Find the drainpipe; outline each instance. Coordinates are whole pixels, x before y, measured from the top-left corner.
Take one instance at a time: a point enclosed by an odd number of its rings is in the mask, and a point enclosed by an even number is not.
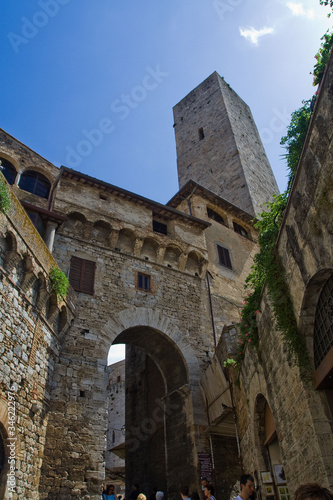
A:
[[[59,174],[56,179],[52,187],[49,197],[48,210],[51,211],[53,210],[54,199],[54,195],[58,184],[62,175],[63,171],[63,167],[61,167],[60,170]]]
[[[213,334],[214,341],[214,345],[216,348],[217,343],[216,338],[216,334],[213,309],[211,294],[210,284],[209,280],[209,276],[211,276],[212,279],[214,279],[210,272],[208,271],[207,270],[206,276],[208,292],[210,308],[211,317]]]
[[[188,205],[189,211],[189,215],[192,215],[191,201],[190,200],[197,188],[197,186],[195,186],[190,195],[186,198],[182,196],[179,196],[184,200],[186,200]]]

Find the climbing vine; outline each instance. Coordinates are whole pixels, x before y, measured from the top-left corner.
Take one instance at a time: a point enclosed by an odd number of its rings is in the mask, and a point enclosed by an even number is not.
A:
[[[239,366],[244,358],[246,345],[258,347],[259,341],[257,317],[260,311],[260,301],[264,283],[267,287],[268,293],[271,302],[273,314],[278,328],[282,335],[289,352],[289,358],[293,358],[304,375],[309,365],[309,358],[304,339],[299,333],[288,286],[286,280],[284,267],[275,245],[283,215],[287,202],[288,192],[275,196],[274,202],[266,204],[268,209],[260,214],[260,220],[254,225],[259,231],[259,238],[260,252],[255,255],[251,273],[247,278],[245,287],[248,292],[247,296],[244,300],[241,314],[240,329],[237,348],[236,365]]]
[[[10,208],[11,204],[10,195],[7,188],[6,184],[1,175],[0,177],[0,212],[6,214]]]
[[[320,40],[323,40],[319,50],[315,56],[317,62],[314,67],[313,74],[313,87],[319,84],[323,76],[325,68],[329,59],[330,53],[332,48],[333,40],[333,33],[330,33],[327,31]]]
[[[260,312],[260,304],[263,287],[266,285],[277,327],[281,333],[289,353],[289,358],[293,358],[304,376],[309,366],[309,356],[304,339],[299,332],[283,264],[276,248],[276,242],[291,186],[295,175],[308,129],[315,97],[310,100],[302,101],[303,106],[292,113],[286,136],[282,137],[281,143],[286,149],[285,159],[288,167],[288,187],[284,193],[274,197],[273,203],[267,203],[267,211],[263,211],[254,226],[259,232],[258,239],[260,250],[255,256],[251,272],[247,278],[245,288],[246,292],[240,317],[238,344],[234,363],[229,358],[224,367],[239,366],[244,358],[246,345],[258,347],[259,343],[257,316]],[[326,33],[322,38],[323,41],[319,50],[315,57],[317,61],[313,71],[314,79],[314,86],[320,83],[329,57],[333,42],[333,34]],[[333,6],[333,0],[328,2],[322,0],[321,4]]]
[[[298,162],[300,157],[310,121],[311,115],[311,107],[312,100],[302,101],[303,106],[291,114],[291,121],[287,129],[287,135],[281,138],[280,144],[284,146],[286,150],[286,154],[282,156],[286,160],[288,171],[288,185],[287,190],[289,193],[297,168]]]

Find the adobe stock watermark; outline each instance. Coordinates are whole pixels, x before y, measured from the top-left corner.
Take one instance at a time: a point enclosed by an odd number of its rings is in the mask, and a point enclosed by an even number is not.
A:
[[[15,387],[11,386],[7,394],[8,414],[8,458],[9,470],[7,474],[7,488],[11,498],[13,493],[15,493],[16,483],[16,439],[17,441],[16,432],[16,410]]]
[[[274,116],[270,119],[269,126],[260,130],[260,134],[263,144],[268,144],[272,142],[274,138],[276,133],[282,134],[290,122],[290,113],[288,113],[285,106],[281,111],[275,108],[274,107],[273,112]]]
[[[158,398],[155,399],[156,406],[152,412],[152,417],[143,419],[139,427],[134,426],[129,429],[128,433],[130,437],[126,440],[126,444],[129,452],[135,452],[139,448],[140,442],[145,441],[155,432],[159,423],[163,423],[165,415],[170,415],[179,408],[179,405],[171,403],[167,401],[164,406],[162,401]]]
[[[47,25],[50,19],[55,17],[58,13],[61,6],[68,4],[71,0],[39,0],[38,4],[41,10],[37,10],[29,20],[27,17],[21,17],[22,25],[20,34],[11,32],[6,35],[11,44],[14,51],[18,54],[21,44],[25,45],[38,34],[39,30]]]
[[[234,11],[236,6],[237,7],[242,4],[244,0],[214,0],[213,2],[213,6],[219,17],[222,21],[224,21],[226,15]]]
[[[137,108],[147,97],[150,92],[156,89],[163,80],[169,76],[168,72],[162,71],[158,63],[155,68],[149,66],[145,67],[146,73],[142,80],[140,85],[135,85],[128,94],[123,93],[119,98],[113,100],[110,106],[110,110],[119,120],[123,121],[130,115],[131,111]],[[81,162],[83,158],[88,156],[92,153],[93,149],[101,144],[105,135],[111,134],[116,128],[114,121],[110,116],[101,119],[95,128],[90,130],[84,129],[81,130],[84,139],[80,140],[74,148],[69,145],[65,147],[67,154],[65,160],[65,164],[72,168],[77,167]]]

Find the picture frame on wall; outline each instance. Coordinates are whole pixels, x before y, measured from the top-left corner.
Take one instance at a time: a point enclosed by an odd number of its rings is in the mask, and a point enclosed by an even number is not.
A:
[[[285,484],[284,486],[277,486],[279,500],[290,500],[288,488]]]
[[[275,492],[274,494],[274,489],[273,484],[267,485],[265,485],[265,493],[266,497],[270,497],[274,496]]]
[[[267,471],[268,472],[261,472],[262,483],[265,484],[273,483],[271,472]]]
[[[277,485],[282,485],[286,484],[286,482],[283,465],[279,464],[274,464],[276,465],[273,465],[276,482]]]

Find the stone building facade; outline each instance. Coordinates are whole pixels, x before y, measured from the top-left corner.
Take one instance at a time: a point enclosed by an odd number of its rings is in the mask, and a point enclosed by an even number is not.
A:
[[[333,128],[332,124],[333,102],[333,62],[331,57],[319,90],[309,129],[277,242],[277,248],[285,270],[299,333],[305,339],[310,361],[308,377],[302,378],[298,367],[294,361],[289,359],[286,344],[276,326],[266,289],[263,294],[258,320],[259,336],[259,350],[248,349],[240,374],[240,388],[233,383],[234,399],[244,467],[249,470],[264,471],[271,471],[274,492],[277,496],[279,487],[275,473],[279,464],[284,467],[285,481],[291,495],[299,484],[306,482],[317,482],[329,488],[333,487],[333,277],[333,160]]]
[[[250,349],[241,372],[241,388],[232,383],[234,377],[223,370],[223,362],[235,344],[245,281],[258,248],[252,220],[262,202],[270,198],[277,188],[251,115],[243,102],[215,72],[175,107],[175,125],[179,171],[180,190],[165,206],[66,167],[57,168],[2,130],[0,134],[2,170],[12,190],[12,208],[6,216],[1,213],[1,313],[7,315],[1,326],[5,349],[1,362],[1,437],[3,464],[8,463],[10,422],[8,418],[9,395],[15,390],[17,405],[16,485],[12,497],[41,499],[100,498],[100,487],[105,478],[107,428],[116,427],[108,416],[110,387],[107,357],[111,344],[127,344],[125,387],[126,412],[125,465],[127,491],[136,482],[147,495],[156,484],[170,499],[179,497],[179,483],[188,484],[192,490],[200,489],[200,475],[210,475],[217,487],[219,500],[228,496],[243,467],[259,474],[270,466],[265,435],[265,415],[280,443],[281,460],[290,488],[310,475],[294,457],[303,450],[317,449],[315,457],[307,462],[313,478],[319,468],[323,484],[330,485],[329,453],[320,450],[321,434],[328,439],[330,422],[323,407],[323,395],[303,384],[295,367],[287,361],[282,340],[275,331],[268,300],[264,294],[261,318],[262,347],[268,362],[263,364]],[[309,263],[309,280],[317,293],[301,317],[309,329],[316,301],[332,266],[331,241],[325,227],[330,194],[320,195],[330,174],[330,134],[325,130],[333,111],[328,75],[317,103],[307,152],[328,169],[311,170],[313,183],[297,178],[288,211],[289,222],[282,228],[279,243],[295,298],[295,312],[302,304],[299,265]],[[72,287],[66,301],[52,294],[47,273],[55,264],[68,275]],[[304,242],[308,240],[309,231],[300,222],[308,212],[318,224],[317,248],[325,268],[323,272]],[[306,412],[307,442],[298,430],[300,404],[291,423],[288,411],[300,399]],[[5,489],[6,469],[1,474],[1,487]],[[315,148],[319,148],[327,160],[320,160]],[[317,138],[326,132],[324,146]],[[40,476],[33,473],[42,466]]]
[[[117,494],[125,494],[125,393],[125,360],[120,361],[108,366],[109,376],[109,384],[107,389],[109,394],[108,407],[108,426],[106,434],[106,446],[105,465],[106,473],[105,484],[115,484]]]

